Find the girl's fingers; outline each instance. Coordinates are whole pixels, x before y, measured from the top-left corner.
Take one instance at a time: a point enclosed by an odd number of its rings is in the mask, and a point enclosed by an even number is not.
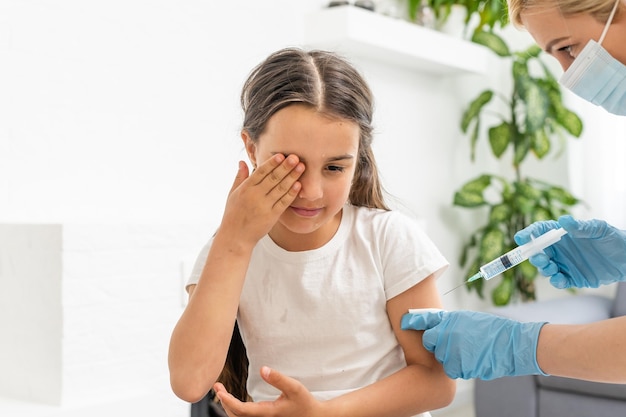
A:
[[[301,182],[294,182],[287,192],[283,193],[279,190],[273,190],[272,193],[281,193],[279,197],[275,204],[274,203],[274,208],[276,208],[281,212],[287,209],[296,198],[301,188]]]
[[[237,174],[230,191],[229,194],[233,192],[235,189],[239,187],[243,181],[249,177],[249,172],[248,167],[246,163],[242,161],[239,161],[238,170]]]
[[[272,200],[284,206],[287,201],[286,207],[295,199],[300,188],[298,180],[304,171],[305,167],[299,160],[296,155],[290,155],[286,158],[278,153],[261,166],[253,175],[258,176],[259,180],[258,185],[268,188],[266,194]]]
[[[291,165],[295,166],[292,159],[285,158],[284,154],[275,154],[269,159],[258,166],[253,173],[251,177],[255,179],[254,183],[258,185],[265,181],[270,175],[270,179],[274,178],[279,179],[278,173],[274,173],[274,170],[282,164],[287,165]]]

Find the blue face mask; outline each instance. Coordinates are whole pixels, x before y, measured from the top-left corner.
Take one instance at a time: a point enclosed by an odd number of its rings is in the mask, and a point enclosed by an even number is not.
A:
[[[601,45],[611,23],[620,0],[617,0],[598,43],[591,39],[560,79],[560,83],[573,92],[584,99],[594,104],[601,106],[611,113],[626,116],[626,66],[611,56]]]

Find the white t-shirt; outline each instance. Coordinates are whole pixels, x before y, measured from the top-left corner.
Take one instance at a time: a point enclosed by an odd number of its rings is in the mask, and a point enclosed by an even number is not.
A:
[[[264,236],[254,248],[241,296],[237,319],[249,360],[248,392],[255,401],[273,400],[281,393],[262,380],[259,373],[261,366],[266,365],[300,381],[320,400],[326,400],[373,383],[405,367],[404,355],[392,329],[386,310],[386,302],[410,288],[432,274],[439,276],[449,264],[432,242],[413,220],[399,212],[362,208],[345,205],[341,223],[334,237],[322,248],[300,252],[289,252],[276,245],[268,235]],[[210,246],[210,241],[199,255],[188,283],[193,284],[199,280]]]

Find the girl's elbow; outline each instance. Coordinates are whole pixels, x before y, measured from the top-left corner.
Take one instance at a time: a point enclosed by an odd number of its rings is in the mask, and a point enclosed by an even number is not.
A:
[[[455,397],[457,385],[456,380],[451,379],[446,376],[441,383],[441,389],[439,390],[440,396],[441,408],[445,407],[451,404]]]
[[[208,393],[209,389],[202,385],[197,383],[190,383],[187,378],[177,378],[171,374],[170,379],[170,383],[172,390],[177,397],[184,401],[191,403],[195,403],[201,400]]]

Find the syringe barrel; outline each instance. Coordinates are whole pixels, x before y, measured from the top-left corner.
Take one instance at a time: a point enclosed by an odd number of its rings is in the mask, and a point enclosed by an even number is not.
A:
[[[523,245],[519,246],[496,259],[480,267],[480,271],[484,279],[488,280],[500,274],[526,260],[531,256],[540,252],[544,249],[560,240],[563,235],[567,233],[563,228],[552,229]]]
[[[519,247],[510,251],[496,259],[480,267],[480,271],[484,279],[488,280],[519,264],[529,258],[525,255]]]

